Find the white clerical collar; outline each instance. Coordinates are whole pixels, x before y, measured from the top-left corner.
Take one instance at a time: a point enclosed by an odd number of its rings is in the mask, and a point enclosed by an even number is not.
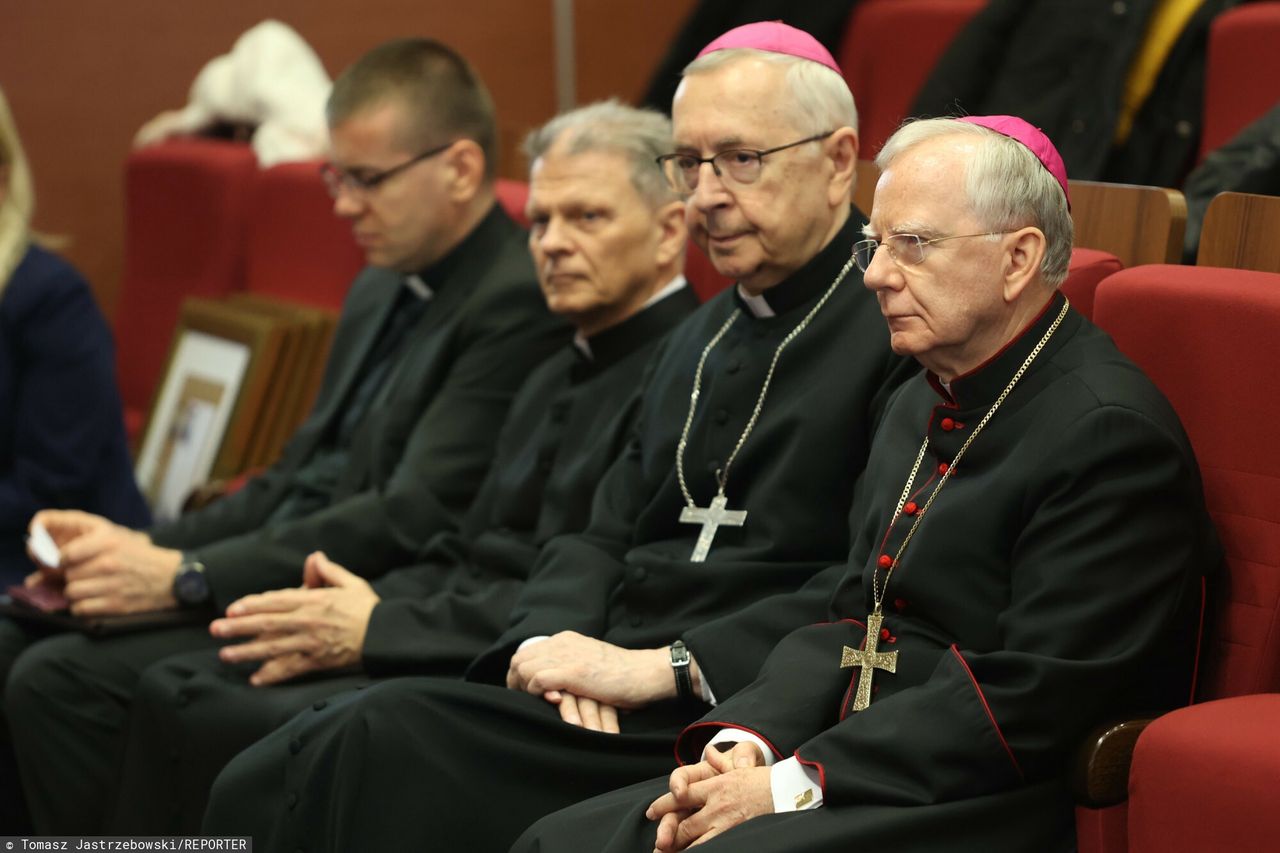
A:
[[[741,284],[737,284],[737,294],[744,303],[753,316],[757,318],[770,318],[776,316],[776,313],[762,295],[753,295],[746,291]]]
[[[657,292],[641,306],[641,312],[687,286],[687,279],[682,275],[678,275]],[[573,345],[589,360],[595,359],[588,339],[580,331],[576,331],[573,340]]]
[[[418,298],[425,301],[433,298],[433,291],[418,274],[410,274],[405,277],[404,282],[405,286]]]

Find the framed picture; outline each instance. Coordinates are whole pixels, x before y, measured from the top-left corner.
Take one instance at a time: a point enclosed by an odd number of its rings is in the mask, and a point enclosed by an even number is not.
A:
[[[191,490],[212,477],[232,476],[245,468],[247,451],[256,431],[267,428],[260,415],[270,394],[287,332],[284,320],[245,307],[204,299],[189,299],[184,303],[162,383],[154,400],[134,473],[158,520],[171,519],[179,514]]]

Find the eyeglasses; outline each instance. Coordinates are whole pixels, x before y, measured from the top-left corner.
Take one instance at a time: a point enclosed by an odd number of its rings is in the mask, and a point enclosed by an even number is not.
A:
[[[666,154],[655,159],[662,169],[671,188],[682,195],[692,193],[697,187],[702,164],[710,163],[717,177],[737,185],[748,185],[758,180],[762,169],[762,160],[766,156],[807,143],[824,139],[833,134],[835,130],[811,136],[791,143],[764,150],[746,149],[728,149],[706,158],[683,153]]]
[[[375,190],[389,179],[418,163],[444,152],[455,144],[458,140],[454,140],[426,151],[398,165],[382,171],[371,174],[362,174],[346,170],[327,162],[321,165],[320,174],[330,195],[336,199],[344,188],[358,196],[363,197]]]
[[[1011,233],[1007,231],[960,235],[955,235],[924,240],[920,236],[912,234],[894,234],[882,240],[868,239],[856,242],[853,246],[853,257],[858,268],[865,273],[871,264],[878,248],[882,245],[887,247],[892,260],[902,266],[918,265],[924,261],[926,246],[950,240],[975,237],[996,236]]]

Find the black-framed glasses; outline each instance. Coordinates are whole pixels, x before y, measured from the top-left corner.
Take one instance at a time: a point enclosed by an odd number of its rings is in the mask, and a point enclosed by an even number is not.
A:
[[[370,174],[364,174],[346,170],[328,162],[321,165],[320,173],[328,191],[333,198],[337,198],[344,188],[355,194],[363,196],[373,191],[391,178],[418,163],[444,152],[455,144],[458,140],[453,140],[419,154],[404,162],[388,169]]]
[[[915,234],[894,234],[882,240],[868,239],[856,242],[853,246],[853,257],[858,268],[865,273],[871,264],[877,250],[882,245],[887,247],[892,260],[902,266],[918,265],[924,261],[926,246],[955,239],[1004,235],[1011,232],[1005,231],[998,231],[940,237],[926,240]]]
[[[710,163],[717,177],[737,185],[748,185],[758,180],[762,169],[763,157],[807,143],[822,140],[833,134],[832,130],[765,150],[747,149],[727,149],[708,157],[700,157],[690,154],[677,152],[660,156],[655,160],[663,171],[672,189],[681,194],[692,193],[697,187],[702,164]]]

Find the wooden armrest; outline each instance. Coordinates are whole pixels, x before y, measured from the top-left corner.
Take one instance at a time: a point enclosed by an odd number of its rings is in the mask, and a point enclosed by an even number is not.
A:
[[[1129,772],[1136,740],[1153,718],[1145,718],[1100,726],[1093,730],[1077,752],[1072,775],[1072,787],[1077,803],[1088,807],[1099,808],[1117,804],[1127,799],[1127,787]]]

